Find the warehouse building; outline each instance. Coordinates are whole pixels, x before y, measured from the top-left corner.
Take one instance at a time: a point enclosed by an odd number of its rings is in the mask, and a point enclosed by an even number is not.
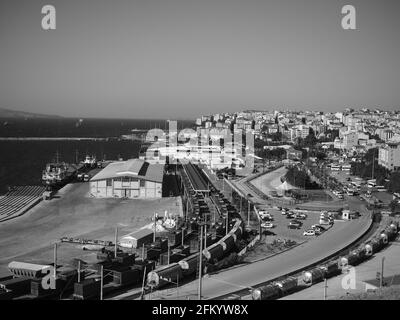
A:
[[[90,192],[92,196],[99,198],[138,198],[142,199],[149,198],[162,198],[162,185],[163,181],[164,165],[160,164],[149,164],[149,163],[139,159],[131,159],[126,161],[120,161],[111,163],[93,177],[90,181]]]

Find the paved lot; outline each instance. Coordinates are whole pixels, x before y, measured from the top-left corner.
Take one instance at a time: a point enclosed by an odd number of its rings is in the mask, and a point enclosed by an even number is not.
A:
[[[174,214],[182,214],[182,208],[180,198],[163,198],[155,200],[96,199],[88,197],[89,183],[78,183],[68,185],[59,191],[58,198],[42,202],[22,217],[0,224],[0,276],[8,275],[7,264],[13,260],[38,263],[52,261],[53,257],[52,244],[63,236],[96,239],[113,240],[115,227],[119,227],[119,235],[123,235],[140,228],[151,221],[154,211],[163,214],[165,210]],[[78,245],[62,244],[58,251],[60,263],[66,263],[74,257],[78,257],[90,260],[95,258],[95,253],[84,251]]]

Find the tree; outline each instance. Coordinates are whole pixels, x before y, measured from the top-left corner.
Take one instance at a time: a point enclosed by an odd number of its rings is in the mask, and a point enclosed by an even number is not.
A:
[[[392,213],[396,213],[400,212],[400,202],[399,204],[398,200],[392,200],[389,205],[390,208]]]
[[[392,193],[400,192],[400,172],[393,172],[390,177],[388,187],[389,191],[394,192]]]

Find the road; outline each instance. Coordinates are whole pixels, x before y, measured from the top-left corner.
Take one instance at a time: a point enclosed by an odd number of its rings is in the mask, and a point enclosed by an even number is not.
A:
[[[369,216],[366,215],[359,219],[345,222],[337,222],[330,231],[313,240],[307,242],[295,248],[267,259],[250,264],[240,266],[212,275],[207,275],[203,278],[202,293],[203,299],[210,299],[225,295],[235,291],[257,285],[257,284],[277,278],[296,271],[309,265],[317,262],[335,253],[353,242],[368,230],[371,220]],[[197,299],[197,293],[198,281],[194,281],[180,287],[178,292],[170,289],[162,290],[152,293],[151,299]],[[117,298],[128,297],[131,293],[127,292]]]

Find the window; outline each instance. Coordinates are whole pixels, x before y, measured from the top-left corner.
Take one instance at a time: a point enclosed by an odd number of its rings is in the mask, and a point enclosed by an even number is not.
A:
[[[128,177],[123,177],[122,180],[123,183],[129,183],[130,182],[130,178]]]
[[[145,180],[140,180],[140,187],[145,187]]]
[[[107,187],[111,187],[112,185],[112,179],[107,179],[106,181],[106,185]]]

